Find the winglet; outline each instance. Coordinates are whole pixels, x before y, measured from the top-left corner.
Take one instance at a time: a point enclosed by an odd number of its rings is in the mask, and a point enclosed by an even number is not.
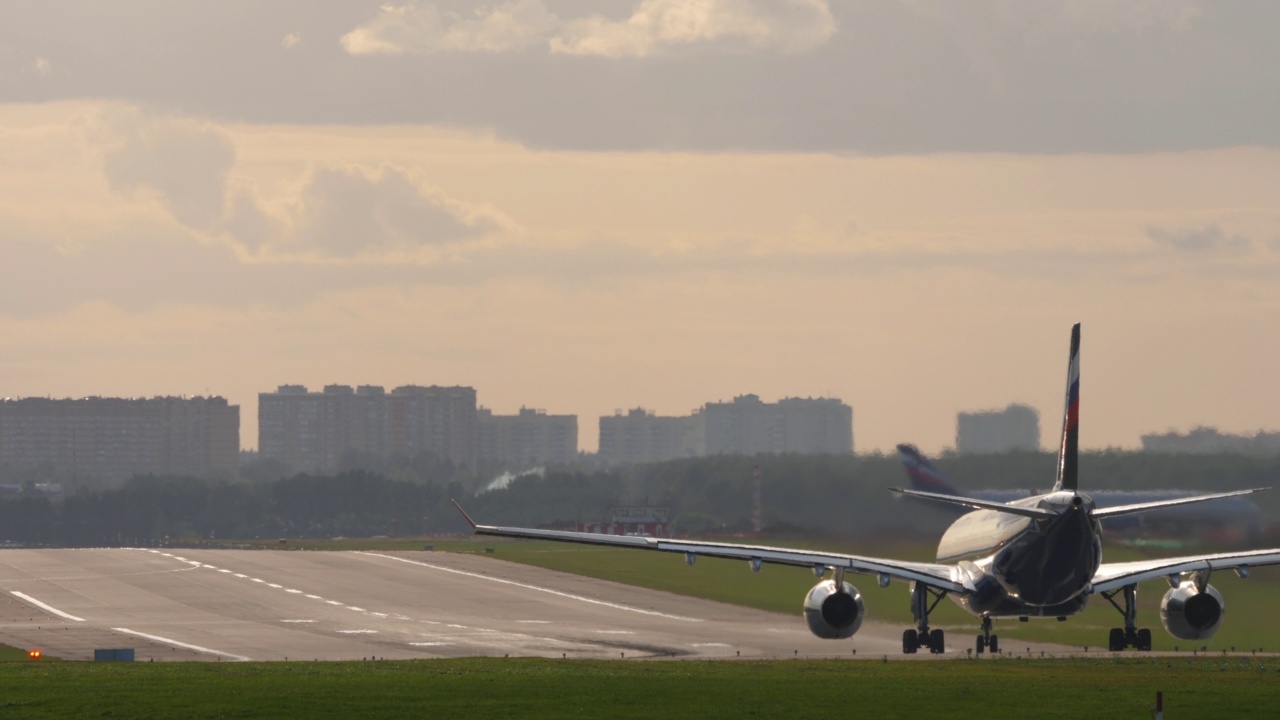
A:
[[[1078,447],[1080,388],[1080,323],[1076,323],[1072,329],[1067,378],[1062,431],[1058,460],[1057,476],[1054,488],[1057,491],[1066,490],[1075,492],[1078,488]]]
[[[460,513],[469,525],[474,529],[478,527],[477,523],[470,517],[457,501],[451,499],[451,502]]]

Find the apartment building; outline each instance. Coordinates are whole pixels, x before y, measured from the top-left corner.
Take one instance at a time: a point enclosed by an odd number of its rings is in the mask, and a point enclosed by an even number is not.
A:
[[[29,398],[0,400],[0,466],[6,475],[52,477],[79,483],[113,483],[141,474],[231,477],[239,470],[239,408],[220,397],[160,397],[141,399],[91,397],[78,399]]]
[[[476,394],[472,387],[400,386],[388,393],[381,386],[365,385],[354,387],[334,384],[315,393],[300,385],[282,385],[273,393],[259,393],[259,453],[262,458],[280,460],[294,471],[331,473],[340,469],[344,460],[363,457],[378,460],[428,453],[458,465],[474,467],[477,459]]]

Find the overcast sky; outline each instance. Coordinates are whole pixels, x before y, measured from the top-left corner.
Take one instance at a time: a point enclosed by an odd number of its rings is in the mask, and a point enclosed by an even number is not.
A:
[[[595,451],[598,416],[638,406],[673,415],[737,395],[839,397],[853,406],[859,452],[911,441],[932,452],[953,444],[955,412],[1026,402],[1041,410],[1044,445],[1055,445],[1070,323],[1083,320],[1082,442],[1088,447],[1137,446],[1140,434],[1205,424],[1233,432],[1280,429],[1280,323],[1280,3],[1221,0],[513,0],[508,2],[9,2],[0,15],[0,396],[222,394],[241,406],[243,445],[256,447],[256,394],[283,384],[468,384],[499,414],[526,406],[579,415],[581,448]]]

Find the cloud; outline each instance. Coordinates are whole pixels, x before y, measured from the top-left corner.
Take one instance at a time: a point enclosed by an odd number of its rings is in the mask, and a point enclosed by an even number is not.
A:
[[[1034,2],[1009,2],[1005,0],[972,0],[962,4],[941,0],[898,0],[900,5],[917,16],[951,24],[969,22],[970,27],[984,26],[1001,34],[1016,31],[1026,40],[1034,40],[1048,34],[1112,34],[1137,35],[1157,31],[1185,31],[1204,15],[1203,0],[1041,0]]]
[[[512,0],[498,6],[477,8],[470,17],[452,13],[444,13],[431,3],[420,3],[398,6],[384,5],[375,18],[342,36],[340,41],[344,49],[351,55],[396,54],[426,54],[450,52],[502,52],[522,50],[536,44],[544,43],[547,36],[559,25],[559,21],[540,0]]]
[[[297,197],[287,203],[282,217],[273,218],[254,200],[241,196],[225,226],[246,248],[270,248],[272,255],[374,259],[411,254],[418,249],[444,246],[484,236],[513,224],[496,211],[462,202],[413,178],[406,170],[387,165],[376,169],[353,166],[349,167],[322,167],[311,172]]]
[[[169,212],[184,225],[195,228],[209,228],[223,215],[227,177],[236,157],[234,145],[226,135],[212,126],[181,118],[153,117],[134,112],[115,114],[97,128],[100,133],[115,140],[103,159],[104,173],[113,191],[123,194],[145,188],[156,191]]]
[[[185,118],[155,116],[133,108],[114,108],[88,118],[84,132],[89,141],[105,147],[101,167],[110,187],[116,194],[152,193],[166,212],[181,225],[204,238],[221,239],[256,259],[306,261],[344,259],[379,262],[413,260],[418,250],[442,247],[486,236],[502,229],[519,232],[519,226],[496,209],[454,198],[407,169],[389,165],[315,165],[303,175],[293,191],[267,197],[251,181],[233,175],[237,154],[233,140],[219,127]]]
[[[1170,230],[1156,226],[1148,226],[1145,230],[1147,236],[1159,246],[1178,251],[1203,253],[1216,252],[1242,252],[1251,249],[1252,243],[1250,239],[1239,234],[1227,235],[1218,224],[1214,223],[1203,227],[1183,230]]]
[[[737,42],[750,47],[796,52],[813,49],[829,40],[836,32],[837,24],[825,0],[788,0],[769,2],[761,0],[644,0],[628,19],[616,22],[597,15],[568,22],[562,35],[551,40],[550,46],[553,53],[572,55],[596,55],[608,57],[643,57],[660,48],[723,41]]]
[[[431,2],[385,7],[371,20],[341,37],[341,44],[350,55],[398,54],[428,54],[452,52],[510,52],[541,46],[554,54],[619,58],[647,56],[662,48],[716,43],[793,52],[811,49],[825,43],[836,31],[836,22],[825,0],[642,0],[625,20],[611,20],[599,14],[563,21],[549,10],[541,0],[512,0],[501,5],[478,8],[469,16],[441,11]]]

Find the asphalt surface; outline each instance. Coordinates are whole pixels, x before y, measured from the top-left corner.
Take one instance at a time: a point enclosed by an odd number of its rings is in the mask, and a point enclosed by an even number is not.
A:
[[[96,648],[134,648],[137,661],[350,660],[482,656],[608,658],[902,657],[900,626],[869,622],[850,640],[824,641],[811,635],[799,613],[783,615],[566,574],[480,556],[432,552],[396,553],[285,551],[113,549],[6,550],[0,550],[0,643],[42,650],[46,655],[71,660],[92,660]],[[972,640],[972,631],[949,638],[947,657],[965,653]],[[1069,651],[1056,646],[1034,646],[1033,650]]]

